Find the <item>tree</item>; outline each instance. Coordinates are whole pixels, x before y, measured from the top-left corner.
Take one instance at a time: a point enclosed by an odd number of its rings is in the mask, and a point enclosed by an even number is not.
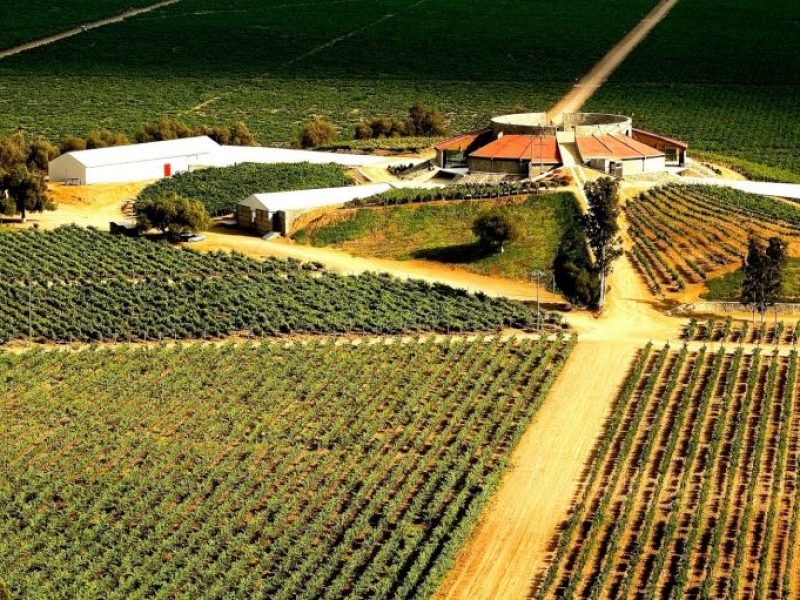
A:
[[[144,124],[140,130],[136,133],[135,139],[137,143],[145,143],[170,140],[193,137],[195,133],[190,127],[183,122],[177,119],[168,117],[164,117],[154,122]]]
[[[63,154],[70,152],[77,151],[81,151],[86,149],[86,140],[82,138],[72,135],[73,136],[68,136],[62,139],[60,146],[60,152]]]
[[[24,223],[28,211],[41,212],[48,210],[55,210],[55,203],[49,195],[44,174],[33,172],[22,164],[10,170],[6,171],[0,170],[0,211],[3,215],[12,216],[19,214]]]
[[[786,263],[786,245],[779,237],[770,238],[765,249],[754,236],[750,236],[748,243],[748,251],[743,265],[744,279],[742,288],[741,303],[750,307],[764,319],[769,306],[774,306],[779,299],[783,283],[783,273]]]
[[[619,191],[619,184],[610,178],[602,178],[595,182],[587,182],[584,189],[588,201],[589,209],[583,220],[584,229],[589,245],[593,252],[595,267],[600,277],[600,291],[598,306],[602,307],[605,303],[606,281],[607,276],[612,272],[614,261],[622,255],[621,240],[618,221],[619,213],[618,197]]]
[[[48,166],[50,161],[56,158],[60,155],[60,149],[43,137],[38,137],[29,144],[27,160],[26,162],[29,168],[33,170],[48,171]]]
[[[600,286],[598,274],[593,267],[587,248],[585,239],[578,228],[570,227],[565,232],[560,243],[553,265],[555,279],[559,290],[563,293],[575,304],[592,307],[596,306],[599,300],[599,292]]]
[[[514,241],[518,236],[518,231],[516,227],[505,211],[495,209],[486,212],[477,217],[473,224],[472,229],[473,233],[479,238],[479,242],[481,246],[490,251],[496,251],[498,248],[502,253],[504,250],[504,244],[509,241]]]
[[[316,117],[304,126],[299,136],[299,143],[302,148],[312,148],[321,146],[332,142],[336,139],[337,133],[336,127],[328,121],[320,117]]]
[[[11,594],[9,589],[7,585],[4,580],[0,577],[0,600],[12,600]]]
[[[138,200],[135,209],[139,226],[146,231],[154,227],[174,239],[182,233],[202,231],[211,228],[211,220],[202,202],[187,199],[174,193]]]
[[[124,134],[116,133],[106,129],[91,130],[86,138],[86,149],[94,149],[110,147],[122,145],[126,145],[130,143],[129,139]]]
[[[409,135],[424,136],[438,136],[446,134],[446,128],[444,119],[441,113],[437,110],[426,107],[419,103],[415,103],[409,110]]]

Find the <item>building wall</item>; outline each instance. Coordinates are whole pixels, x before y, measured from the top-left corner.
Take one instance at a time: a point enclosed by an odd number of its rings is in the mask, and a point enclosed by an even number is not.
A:
[[[152,180],[164,178],[166,164],[170,165],[171,174],[189,170],[190,165],[201,163],[206,154],[196,154],[194,155],[169,157],[155,160],[137,161],[119,164],[94,167],[86,167],[76,159],[69,155],[64,155],[51,162],[49,166],[49,173],[51,181],[64,181],[68,179],[79,179],[82,185],[102,183],[121,183]]]
[[[498,173],[528,175],[528,163],[515,160],[492,159],[478,158],[469,158],[468,164],[470,171],[489,173]]]
[[[63,182],[70,179],[78,180],[78,184],[84,184],[86,175],[85,168],[82,164],[70,155],[62,155],[49,163],[48,170],[48,174],[51,181],[58,182]]]

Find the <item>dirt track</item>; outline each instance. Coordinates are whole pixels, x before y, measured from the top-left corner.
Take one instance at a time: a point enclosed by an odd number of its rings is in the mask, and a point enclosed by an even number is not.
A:
[[[166,0],[149,6],[129,10],[125,12],[109,17],[91,22],[72,28],[61,33],[49,36],[21,44],[4,50],[0,50],[0,59],[6,58],[13,55],[43,46],[54,43],[79,34],[87,30],[93,29],[120,22],[130,18],[178,3],[181,0]]]
[[[659,4],[597,63],[588,74],[579,80],[570,92],[561,99],[548,113],[548,119],[558,122],[563,113],[578,112],[619,66],[630,54],[669,13],[680,0],[662,0]]]

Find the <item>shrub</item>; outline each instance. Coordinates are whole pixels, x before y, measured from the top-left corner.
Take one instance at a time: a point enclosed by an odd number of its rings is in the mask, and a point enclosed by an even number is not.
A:
[[[106,129],[99,130],[93,130],[88,133],[86,140],[86,149],[92,149],[103,148],[121,145],[126,145],[130,143],[128,137],[120,133],[116,133]]]
[[[336,127],[328,121],[319,117],[317,117],[304,126],[299,135],[299,143],[302,148],[312,148],[333,142],[337,135]]]
[[[503,247],[505,243],[517,239],[519,235],[517,228],[507,213],[500,209],[493,209],[479,216],[473,224],[472,230],[479,239],[479,243],[485,248],[489,250],[495,250],[499,249],[503,252]]]
[[[182,233],[207,230],[211,227],[211,221],[205,208],[201,202],[189,200],[176,194],[172,193],[141,200],[136,203],[137,222],[145,230],[156,228],[165,233],[169,233],[172,238]]]

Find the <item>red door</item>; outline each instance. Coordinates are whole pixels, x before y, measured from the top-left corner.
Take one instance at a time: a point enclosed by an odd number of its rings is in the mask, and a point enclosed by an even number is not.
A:
[[[172,173],[171,164],[169,163],[165,163],[164,166],[164,177],[170,177]]]

